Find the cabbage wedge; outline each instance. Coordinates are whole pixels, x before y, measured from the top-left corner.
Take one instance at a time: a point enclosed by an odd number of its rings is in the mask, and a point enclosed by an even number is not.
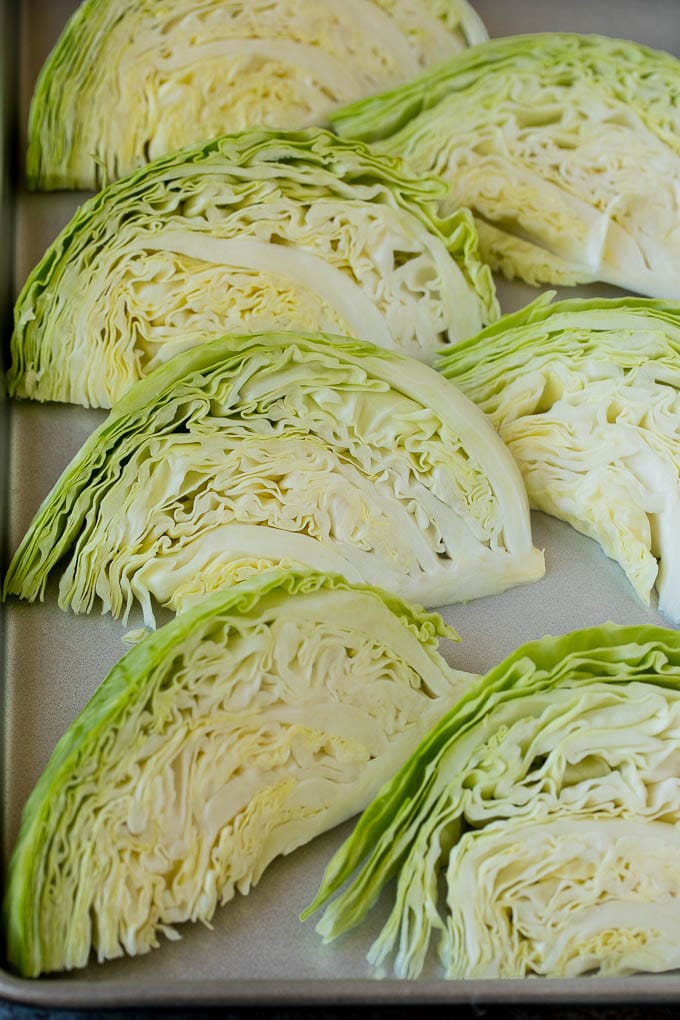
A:
[[[476,218],[483,255],[493,268],[530,283],[570,284],[603,281],[652,297],[676,298],[680,292],[680,60],[629,41],[562,33],[547,33],[491,40],[425,73],[415,81],[383,95],[351,105],[331,118],[340,135],[374,141],[381,152],[398,153],[418,172],[436,172],[450,187],[444,209],[470,206]]]
[[[659,608],[672,622],[680,622],[680,494],[677,483],[680,472],[680,304],[640,298],[575,300],[553,303],[545,296],[466,342],[456,356],[442,358],[439,368],[489,416],[518,463],[533,507],[561,518],[600,543],[605,552],[622,566],[641,601],[648,605],[654,586],[658,590]]]
[[[363,144],[341,141],[327,131],[311,130],[281,135],[254,129],[164,158],[102,191],[82,206],[30,274],[17,301],[8,388],[16,396],[110,407],[136,381],[183,349],[229,332],[298,329],[358,336],[429,362],[449,344],[474,333],[499,316],[491,272],[480,260],[474,223],[465,209],[442,221],[435,212],[442,182],[405,176],[398,161],[372,154]]]
[[[154,158],[191,144],[258,125],[287,130],[323,123],[334,107],[406,81],[432,65],[488,37],[482,22],[466,0],[275,0],[114,0],[85,0],[69,21],[40,74],[30,106],[27,172],[29,187],[40,189],[71,188],[93,189],[103,181],[121,177]]]
[[[351,586],[336,576],[275,570],[210,597],[142,641],[117,664],[58,744],[24,809],[21,829],[10,867],[5,916],[9,959],[24,976],[84,966],[93,952],[100,961],[156,948],[161,936],[179,938],[175,925],[188,920],[208,922],[219,905],[253,888],[269,863],[360,810],[468,685],[473,676],[451,669],[438,651],[438,637],[456,637],[440,618],[375,589]]]
[[[680,967],[680,633],[659,627],[621,627],[609,624],[523,646],[469,688],[370,806],[328,866],[319,893],[305,916],[326,902],[353,875],[352,880],[327,907],[317,928],[327,941],[361,922],[387,883],[395,879],[393,908],[369,955],[376,966],[396,951],[396,974],[412,979],[422,972],[433,937],[447,978],[562,976],[658,971]]]
[[[543,555],[532,546],[527,498],[517,466],[484,414],[433,369],[368,344],[315,335],[281,333],[222,338],[186,351],[136,385],[82,447],[43,503],[15,555],[5,578],[5,592],[31,600],[43,596],[50,572],[60,567],[59,604],[78,613],[90,612],[99,600],[103,611],[126,616],[135,603],[141,605],[147,625],[154,625],[153,601],[178,610],[190,600],[262,567],[301,564],[380,586],[431,607],[488,594],[543,576]]]

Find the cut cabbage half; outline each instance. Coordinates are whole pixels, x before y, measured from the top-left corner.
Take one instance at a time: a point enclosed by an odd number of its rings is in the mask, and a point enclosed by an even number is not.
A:
[[[476,332],[499,315],[491,272],[480,260],[473,220],[465,209],[442,221],[435,212],[442,182],[405,176],[398,161],[374,155],[361,143],[344,142],[325,131],[312,130],[281,135],[254,129],[167,157],[114,184],[83,205],[30,274],[17,301],[8,386],[12,395],[110,407],[134,382],[183,349],[226,333],[278,329],[300,329],[358,336],[428,362],[449,345]]]
[[[654,585],[658,590],[660,610],[674,622],[680,622],[680,395],[680,304],[640,298],[575,300],[550,304],[548,295],[472,338],[456,356],[442,358],[439,368],[489,416],[518,463],[533,507],[557,516],[600,543],[607,554],[621,564],[642,601],[648,605]]]
[[[361,342],[345,343],[342,338],[283,333],[223,338],[186,351],[136,385],[88,440],[44,502],[17,551],[5,579],[5,591],[31,600],[43,595],[50,572],[61,568],[59,605],[77,612],[90,612],[97,602],[117,617],[139,602],[149,625],[153,623],[152,599],[176,609],[191,599],[265,564],[303,564],[381,586],[431,607],[488,594],[543,576],[543,555],[532,546],[528,503],[518,467],[485,416],[437,372],[414,361]]]
[[[458,56],[396,90],[339,111],[331,120],[341,135],[375,141],[378,150],[400,154],[419,172],[435,172],[449,185],[449,197],[443,208],[469,206],[476,216],[483,255],[495,269],[530,282],[568,284],[602,280],[648,296],[677,298],[680,289],[680,60],[632,42],[596,36],[546,33],[493,40]]]
[[[434,938],[447,978],[561,976],[667,970],[680,966],[680,663],[680,633],[658,627],[606,625],[522,646],[467,690],[363,815],[352,834],[330,862],[319,893],[305,915],[326,902],[351,876],[352,880],[327,907],[317,929],[328,940],[361,922],[386,885],[394,890],[394,907],[368,957],[377,966],[394,952],[397,975],[414,979],[424,968]]]
[[[31,188],[93,188],[103,180],[120,177],[150,160],[190,144],[254,126],[288,129],[323,123],[335,107],[408,80],[424,69],[488,37],[482,22],[465,0],[237,0],[86,0],[72,17],[48,59],[37,82],[30,111],[27,175]]]
[[[10,867],[5,913],[9,960],[25,975],[84,966],[92,953],[100,960],[149,951],[162,937],[178,937],[175,925],[187,920],[209,922],[218,905],[255,886],[268,864],[360,810],[473,678],[449,667],[438,651],[438,637],[456,637],[441,619],[376,589],[352,587],[336,576],[275,571],[214,595],[141,642],[118,663],[58,744],[24,810],[21,829]]]

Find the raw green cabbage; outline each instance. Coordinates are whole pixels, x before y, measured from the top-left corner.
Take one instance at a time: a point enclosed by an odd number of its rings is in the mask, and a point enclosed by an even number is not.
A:
[[[332,108],[408,80],[426,68],[487,37],[483,23],[465,0],[248,0],[86,0],[71,18],[40,74],[30,109],[27,175],[30,188],[93,188],[103,180],[121,177],[146,162],[190,144],[256,125],[288,130],[324,122]]]
[[[194,343],[230,332],[293,328],[360,336],[428,362],[448,344],[474,333],[499,316],[492,276],[478,256],[476,232],[469,212],[463,209],[444,221],[436,215],[436,201],[443,189],[440,181],[405,177],[397,161],[372,154],[364,145],[341,141],[326,131],[312,130],[282,135],[255,129],[162,159],[102,191],[77,212],[27,279],[16,305],[9,390],[17,396],[109,407],[140,377]]]
[[[517,465],[485,416],[438,373],[422,364],[368,344],[319,335],[278,333],[226,337],[185,351],[135,385],[87,441],[43,503],[13,559],[5,579],[5,591],[30,600],[43,596],[49,573],[61,567],[59,605],[88,613],[100,599],[104,611],[126,616],[135,602],[141,603],[148,626],[154,621],[151,599],[177,610],[190,599],[265,566],[301,563],[389,589],[430,607],[493,593],[543,576],[543,555],[532,546],[528,501]]]
[[[92,950],[100,960],[145,952],[159,944],[159,937],[178,938],[175,925],[187,920],[208,922],[218,905],[252,889],[269,863],[360,810],[470,682],[471,676],[451,669],[437,650],[439,636],[456,637],[441,619],[376,589],[352,587],[336,576],[275,571],[213,595],[138,644],[114,668],[58,744],[24,810],[19,838],[11,861],[5,915],[9,960],[25,975],[84,966]]]
[[[395,879],[393,908],[368,957],[376,966],[395,950],[397,975],[412,978],[421,973],[433,935],[438,938],[438,955],[448,978],[570,976],[587,973],[620,974],[638,970],[659,971],[680,966],[680,633],[662,628],[606,625],[524,645],[470,687],[364,813],[353,833],[329,863],[320,891],[305,916],[327,901],[359,867],[351,882],[327,908],[317,928],[327,941],[362,921],[386,884]]]
[[[578,283],[599,280],[654,297],[677,297],[680,290],[680,204],[680,62],[670,55],[630,42],[596,36],[549,33],[492,40],[456,57],[390,93],[352,105],[330,118],[341,135],[375,141],[379,151],[402,154],[416,171],[438,173],[450,187],[445,207],[470,206],[477,220],[482,253],[494,268],[532,283]]]
[[[489,416],[520,466],[532,506],[561,518],[600,543],[606,554],[621,564],[642,601],[649,605],[652,588],[657,587],[660,609],[671,621],[680,623],[680,491],[677,484],[680,471],[680,304],[641,298],[574,300],[551,304],[546,296],[484,331],[440,362],[441,371]]]

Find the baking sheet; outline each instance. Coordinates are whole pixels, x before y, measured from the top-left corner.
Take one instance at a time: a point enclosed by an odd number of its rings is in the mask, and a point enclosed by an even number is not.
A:
[[[434,958],[418,982],[403,982],[378,975],[365,962],[365,952],[387,916],[387,902],[373,911],[367,924],[328,947],[322,946],[311,921],[301,926],[298,915],[315,893],[328,858],[351,829],[350,822],[271,866],[250,896],[237,898],[218,912],[212,932],[200,925],[183,927],[183,939],[140,958],[115,961],[61,977],[25,982],[0,968],[0,996],[52,1006],[345,1002],[583,1002],[680,1001],[680,974],[615,979],[444,982]],[[17,835],[21,808],[57,740],[126,647],[121,640],[127,627],[103,617],[75,617],[58,611],[53,587],[43,604],[6,606],[3,644],[4,752],[3,785],[4,861]],[[656,611],[639,604],[620,568],[606,558],[597,545],[556,520],[534,514],[535,543],[546,550],[547,577],[536,584],[443,611],[460,634],[462,644],[448,648],[447,658],[459,668],[483,672],[524,641],[612,619],[619,623],[666,623]],[[36,74],[76,2],[29,0],[20,7],[16,95],[10,95],[9,119],[19,113],[10,153],[12,186],[10,206],[2,208],[1,237],[14,237],[12,271],[14,293],[83,198],[82,194],[28,195],[21,184],[27,110]],[[3,551],[3,567],[45,494],[89,433],[103,420],[105,413],[60,405],[45,406],[24,402],[10,407],[9,468],[1,476],[9,514]],[[493,35],[546,30],[592,31],[627,37],[680,54],[680,5],[677,0],[572,0],[558,5],[536,0],[477,0],[475,5]],[[533,288],[499,282],[499,295],[504,312],[519,307],[537,295]],[[12,26],[13,2],[5,0],[0,42],[10,59],[15,51]],[[598,287],[572,289],[571,294],[615,294],[614,288]],[[10,294],[0,295],[6,344]],[[0,424],[7,444],[7,421],[0,406]]]

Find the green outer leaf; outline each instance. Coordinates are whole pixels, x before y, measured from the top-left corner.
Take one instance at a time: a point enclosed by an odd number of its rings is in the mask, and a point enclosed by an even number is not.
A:
[[[4,905],[4,922],[8,933],[9,955],[16,967],[25,975],[36,975],[41,969],[40,948],[36,941],[40,903],[35,894],[41,884],[38,872],[41,856],[39,849],[53,825],[53,792],[72,782],[80,763],[96,750],[104,735],[119,724],[129,706],[143,696],[151,672],[164,661],[171,663],[186,639],[212,620],[232,618],[236,627],[247,619],[255,620],[275,600],[313,592],[343,590],[367,594],[383,603],[387,610],[418,640],[436,668],[452,679],[465,676],[451,671],[437,650],[440,636],[458,641],[455,631],[439,616],[372,586],[352,585],[339,576],[305,571],[273,570],[212,594],[134,646],[112,669],[83,710],[58,742],[23,811],[20,832],[10,865],[6,899]]]
[[[558,80],[564,69],[565,60],[595,75],[602,86],[626,103],[643,104],[647,89],[636,89],[636,83],[649,79],[653,70],[660,109],[644,108],[646,117],[667,143],[678,150],[680,145],[677,140],[679,117],[672,97],[680,93],[680,68],[677,58],[668,53],[631,41],[596,35],[581,35],[573,33],[547,32],[491,39],[427,71],[416,79],[402,86],[348,105],[333,113],[329,119],[333,128],[340,136],[374,142],[385,140],[411,124],[421,113],[433,109],[448,95],[473,89],[488,74],[506,75],[535,66],[543,73]]]
[[[551,345],[562,350],[569,349],[580,354],[581,360],[585,360],[589,350],[597,354],[599,336],[611,339],[611,354],[618,348],[623,365],[641,364],[648,360],[646,352],[638,347],[634,333],[645,330],[656,333],[660,364],[680,366],[680,303],[676,301],[632,296],[612,298],[574,298],[553,302],[555,291],[541,295],[528,305],[501,318],[439,357],[436,362],[436,369],[466,392],[479,385],[473,400],[484,407],[484,391],[501,393],[513,373],[519,375],[531,367],[532,355],[545,356]],[[502,375],[502,386],[496,385]]]
[[[416,172],[436,172],[449,184],[448,206],[469,206],[477,220],[482,256],[494,270],[532,284],[575,284],[600,280],[649,296],[675,298],[678,292],[677,204],[674,191],[680,171],[680,60],[633,42],[592,35],[544,33],[492,40],[450,60],[401,88],[347,107],[334,114],[332,124],[339,134],[373,142],[380,151],[402,155]]]
[[[93,188],[106,179],[128,171],[128,154],[121,151],[96,151],[97,121],[101,115],[118,118],[124,135],[126,110],[99,109],[119,87],[115,79],[121,54],[111,51],[111,40],[120,24],[127,22],[126,41],[142,34],[146,23],[165,19],[168,27],[200,5],[192,0],[175,0],[160,9],[148,0],[131,0],[124,11],[112,0],[83,0],[68,21],[54,48],[41,69],[30,105],[28,132],[27,179],[30,188]],[[462,45],[471,45],[488,37],[483,23],[467,0],[449,0],[445,3],[418,0],[415,10],[421,10],[424,21],[439,22],[442,37],[449,37],[448,52],[454,52]],[[377,0],[371,9],[374,15],[386,16],[395,25],[400,4],[394,0]],[[183,126],[184,141],[172,145],[173,150],[196,139],[197,130],[201,136],[200,120]],[[322,31],[329,25],[322,7],[314,13]],[[130,154],[138,165],[148,160],[147,149]],[[270,123],[274,129],[298,128],[299,123]],[[308,73],[307,87],[312,91],[317,84]],[[428,51],[421,54],[424,67],[428,61]],[[247,122],[253,112],[243,111]],[[146,148],[154,141],[150,137],[146,139]],[[229,69],[229,55],[224,60]],[[193,66],[190,56],[186,66]]]
[[[304,920],[327,902],[358,868],[350,885],[328,906],[320,925],[328,942],[361,922],[389,880],[399,872],[425,820],[421,811],[435,788],[456,783],[456,777],[440,775],[441,764],[462,737],[489,718],[489,733],[492,728],[492,713],[496,707],[511,700],[526,698],[564,683],[577,688],[595,680],[622,685],[634,680],[680,691],[680,632],[655,626],[620,626],[610,623],[557,636],[549,636],[523,645],[477,681],[465,693],[362,814],[352,834],[329,861],[316,896],[301,916]]]
[[[524,476],[532,506],[562,518],[600,543],[606,553],[621,564],[641,599],[648,602],[652,586],[657,585],[660,609],[675,623],[680,617],[680,592],[675,541],[675,476],[680,467],[680,446],[677,441],[676,391],[680,388],[680,306],[678,302],[634,297],[574,299],[552,303],[548,294],[468,339],[437,361],[437,368],[487,413],[517,459]],[[598,407],[598,419],[576,432],[578,410],[588,414]],[[628,501],[606,483],[611,470],[627,488]],[[629,521],[634,509],[643,523],[649,521],[649,534]],[[592,480],[585,496],[581,482],[591,475],[599,483],[595,494]],[[576,452],[583,457],[574,463]]]
[[[367,387],[389,388],[406,395],[440,419],[460,440],[469,457],[493,479],[493,494],[504,509],[503,531],[516,575],[510,583],[534,579],[543,573],[542,557],[532,546],[526,495],[518,472],[506,449],[481,412],[434,371],[421,364],[361,341],[318,335],[267,333],[220,338],[182,353],[137,383],[111,412],[106,421],[88,439],[40,507],[11,562],[4,581],[4,595],[15,594],[30,600],[43,596],[48,576],[72,545],[100,495],[112,483],[110,461],[115,455],[117,464],[147,437],[156,437],[190,428],[192,420],[206,411],[213,387],[236,372],[245,360],[258,365],[262,386],[278,355],[295,347],[301,358],[310,361],[310,387],[323,386],[323,361],[325,357],[346,367],[355,366],[367,374]],[[432,590],[432,604],[449,602],[453,592]],[[241,414],[237,393],[231,410]]]
[[[340,139],[324,130],[312,129],[283,133],[256,128],[180,151],[159,159],[103,189],[79,208],[26,279],[15,305],[11,345],[12,363],[6,380],[10,394],[44,400],[63,399],[110,407],[100,394],[106,383],[107,365],[103,361],[86,395],[79,392],[69,380],[68,354],[72,331],[78,329],[70,312],[65,320],[62,306],[65,300],[78,309],[80,288],[86,289],[101,260],[105,266],[112,245],[120,246],[120,230],[136,231],[137,243],[149,243],[157,230],[160,237],[176,217],[176,212],[158,213],[157,204],[180,189],[187,198],[191,188],[218,183],[245,208],[281,195],[295,207],[309,208],[318,199],[333,198],[369,205],[389,202],[426,229],[434,244],[441,243],[461,273],[472,305],[478,305],[480,323],[496,320],[499,314],[492,274],[479,257],[476,230],[469,211],[462,209],[443,219],[437,212],[437,204],[447,192],[441,181],[429,175],[407,176],[400,159],[378,154],[361,143]],[[208,236],[229,236],[217,221],[212,231],[206,226],[201,232]],[[77,266],[79,285],[66,275]],[[110,383],[115,400],[122,394]]]
[[[638,315],[641,322],[645,319],[658,322],[661,328],[667,325],[677,328],[680,318],[680,303],[676,301],[630,295],[613,298],[596,297],[588,298],[571,298],[553,302],[556,291],[548,291],[539,296],[527,305],[511,313],[505,315],[476,334],[457,345],[455,353],[447,352],[437,359],[436,368],[448,378],[457,372],[459,365],[471,366],[475,359],[480,357],[480,348],[489,341],[502,341],[504,347],[510,348],[509,334],[516,329],[518,337],[528,327],[537,327],[545,323],[549,324],[559,316],[574,316],[573,323],[578,324],[580,318],[586,324],[589,313],[601,313],[601,324],[606,330],[606,315],[620,311],[629,312],[632,323]]]

